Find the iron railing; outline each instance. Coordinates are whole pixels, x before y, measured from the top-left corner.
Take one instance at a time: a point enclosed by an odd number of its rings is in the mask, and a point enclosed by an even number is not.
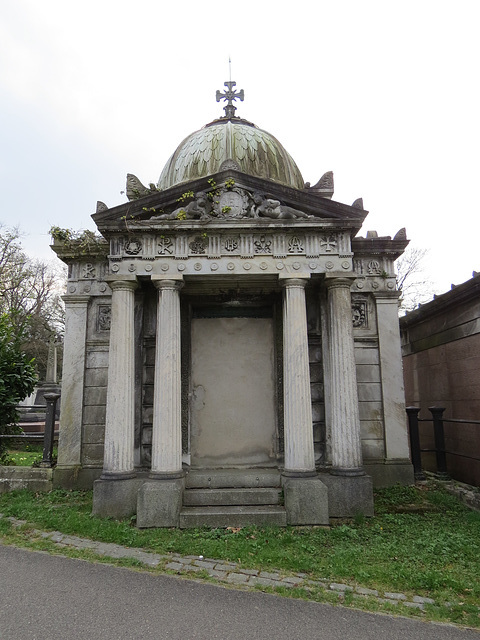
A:
[[[419,418],[420,407],[407,407],[406,410],[408,418],[411,454],[415,480],[425,480],[425,475],[422,468],[421,454],[428,452],[435,452],[437,470],[435,475],[440,479],[449,479],[449,474],[447,468],[447,454],[480,462],[480,456],[474,456],[461,453],[454,451],[450,451],[445,448],[445,438],[444,423],[468,424],[480,425],[480,420],[471,420],[448,418],[444,418],[443,415],[445,408],[439,407],[429,407],[432,418]],[[419,423],[433,423],[434,449],[421,448],[420,443]]]
[[[43,439],[43,453],[42,460],[39,464],[40,467],[49,468],[53,467],[53,451],[55,436],[55,422],[56,406],[57,402],[60,397],[60,393],[45,393],[44,396],[46,403],[45,428],[43,434],[26,433],[20,434],[1,434],[0,438],[6,439],[31,440],[31,439],[38,440]],[[44,404],[41,408],[45,408]]]

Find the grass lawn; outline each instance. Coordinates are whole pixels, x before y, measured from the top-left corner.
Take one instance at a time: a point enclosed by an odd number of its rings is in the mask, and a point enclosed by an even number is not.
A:
[[[15,448],[8,449],[9,465],[16,466],[22,466],[29,467],[34,466],[42,461],[43,455],[43,445],[37,444],[23,444]],[[56,446],[53,452],[53,457],[56,458],[57,454]]]
[[[341,521],[330,527],[247,527],[233,530],[215,529],[198,529],[184,530],[164,529],[136,530],[134,519],[120,522],[91,516],[92,492],[54,491],[48,494],[37,494],[21,491],[0,495],[0,513],[26,520],[29,525],[15,532],[7,521],[0,519],[0,534],[7,544],[32,545],[32,527],[50,530],[162,553],[173,552],[184,555],[192,554],[238,562],[245,568],[275,569],[287,573],[303,572],[313,579],[325,579],[384,591],[399,592],[433,598],[437,604],[427,605],[424,612],[414,610],[402,613],[480,628],[480,514],[470,510],[445,491],[439,482],[411,487],[397,487],[376,492],[375,501],[376,515],[371,518],[358,517],[353,521]],[[298,589],[287,595],[326,600],[321,594]],[[366,599],[364,605],[354,601],[353,606],[376,610],[383,609],[378,603]],[[43,545],[48,548],[47,541],[35,540],[36,549]]]

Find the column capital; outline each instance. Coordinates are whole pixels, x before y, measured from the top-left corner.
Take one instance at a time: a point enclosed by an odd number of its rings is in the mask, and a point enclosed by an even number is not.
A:
[[[66,294],[62,296],[62,299],[65,303],[65,305],[72,306],[76,305],[79,306],[86,306],[90,300],[91,296],[90,295],[76,294]]]
[[[180,290],[184,285],[183,276],[172,276],[166,277],[158,275],[152,275],[151,280],[155,287],[159,290],[163,290],[167,289],[174,290]]]
[[[308,283],[310,278],[310,274],[298,273],[300,274],[279,274],[279,283],[282,288],[300,288],[304,289]]]
[[[350,289],[351,286],[356,277],[355,275],[350,276],[346,274],[342,273],[337,273],[334,272],[325,274],[325,285],[329,288],[346,288]]]
[[[117,290],[129,290],[134,291],[138,286],[138,282],[136,276],[108,276],[105,280],[109,285],[112,291]]]

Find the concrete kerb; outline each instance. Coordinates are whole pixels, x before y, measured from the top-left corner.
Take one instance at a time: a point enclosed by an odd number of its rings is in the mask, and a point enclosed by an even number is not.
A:
[[[57,531],[47,532],[33,529],[33,533],[56,544],[60,548],[88,549],[99,555],[116,559],[134,559],[149,567],[158,567],[163,565],[165,569],[181,575],[192,576],[204,571],[212,578],[227,584],[245,587],[257,587],[321,589],[335,593],[342,597],[349,593],[355,598],[373,598],[380,603],[399,604],[422,610],[428,605],[435,605],[434,599],[416,595],[409,597],[403,593],[381,592],[373,589],[322,580],[313,580],[303,573],[288,575],[278,571],[269,572],[252,569],[244,569],[236,563],[193,555],[183,556],[176,554],[158,554],[135,548],[128,548],[112,543],[104,543],[61,533]],[[21,527],[27,522],[11,517],[7,517],[14,527]],[[5,517],[0,512],[0,518]]]

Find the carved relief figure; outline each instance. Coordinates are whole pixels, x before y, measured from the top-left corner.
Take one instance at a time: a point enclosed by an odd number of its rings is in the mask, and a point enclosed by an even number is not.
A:
[[[169,219],[171,220],[176,219],[202,219],[200,220],[208,219],[212,209],[212,204],[205,192],[198,192],[195,196],[195,198],[186,205],[182,206],[167,214],[162,214],[157,216],[153,216],[149,219],[152,221],[156,220]]]
[[[274,219],[285,219],[308,218],[313,218],[314,216],[305,213],[301,211],[285,205],[283,205],[277,200],[267,198],[262,194],[257,192],[253,194],[253,204],[250,210],[251,216],[252,218],[266,217]]]

